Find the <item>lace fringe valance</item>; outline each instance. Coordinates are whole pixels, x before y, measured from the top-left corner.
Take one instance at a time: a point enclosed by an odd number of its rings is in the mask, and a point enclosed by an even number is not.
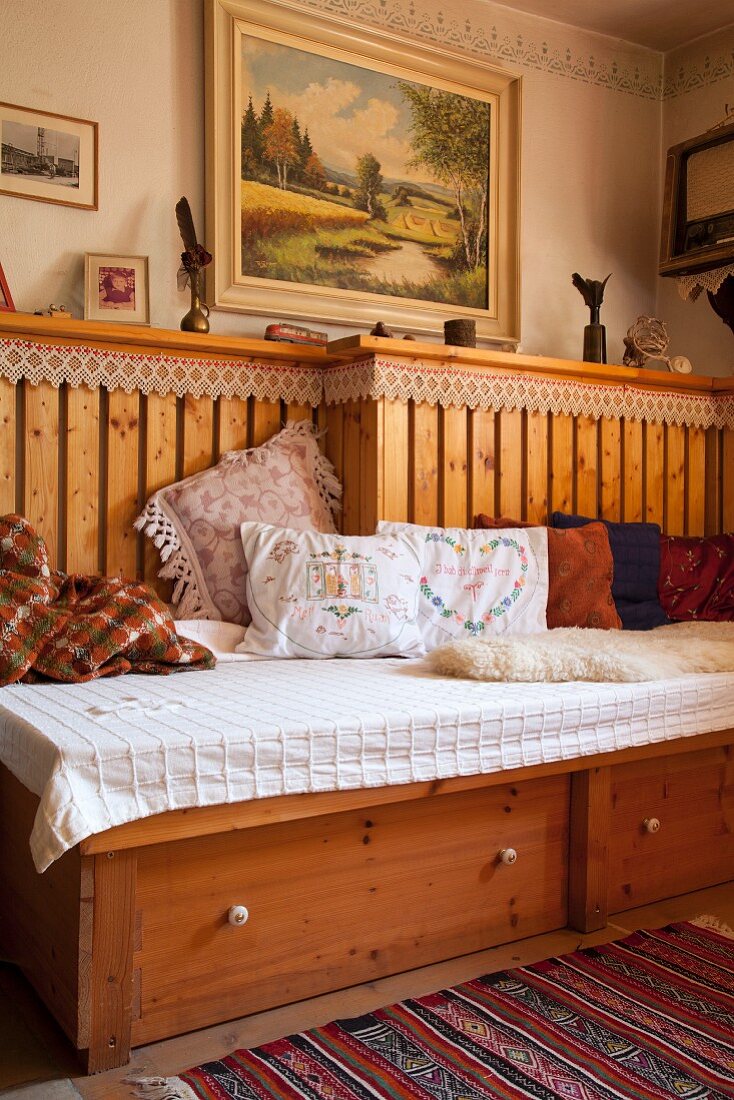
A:
[[[46,380],[55,386],[65,383],[75,388],[81,385],[149,394],[203,397],[245,398],[252,396],[259,401],[319,405],[323,397],[322,367],[292,362],[261,362],[252,359],[232,360],[207,359],[157,353],[117,351],[82,345],[50,345],[13,338],[0,339],[0,376],[17,383],[23,377],[34,385]]]
[[[82,345],[49,345],[16,338],[0,339],[0,376],[17,383],[23,377],[34,385],[42,382],[133,392],[233,398],[254,396],[255,400],[316,406],[370,398],[383,398],[451,407],[500,410],[523,409],[534,412],[579,416],[621,418],[701,428],[734,428],[734,396],[652,390],[639,387],[524,374],[509,374],[463,369],[453,364],[432,364],[373,356],[351,362],[326,366],[251,360],[205,359],[156,353],[117,351]]]
[[[543,376],[479,372],[460,368],[452,364],[436,365],[371,357],[362,360],[323,368],[325,399],[329,405],[373,397],[457,407],[497,411],[519,409],[535,412],[578,416],[620,418],[701,428],[734,428],[734,397],[650,390],[628,385],[618,385]]]

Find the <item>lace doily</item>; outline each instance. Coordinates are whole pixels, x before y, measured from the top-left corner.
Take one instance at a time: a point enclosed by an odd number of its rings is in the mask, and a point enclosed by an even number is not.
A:
[[[388,399],[494,411],[524,409],[533,412],[578,416],[620,418],[695,427],[734,427],[734,398],[726,395],[680,393],[675,391],[653,391],[630,385],[618,385],[527,375],[481,372],[458,368],[454,365],[429,364],[406,360],[389,360],[371,356],[351,363],[323,368],[325,401],[330,405],[354,400],[383,397]]]
[[[2,338],[0,342],[0,375],[14,383],[25,377],[32,385],[45,380],[56,386],[65,383],[75,388],[81,385],[149,394],[203,397],[245,398],[252,396],[259,401],[269,402],[283,400],[288,403],[318,406],[322,398],[321,367],[293,362],[268,363],[250,359],[234,360],[203,359],[152,353],[122,352],[81,345],[50,345],[13,338]]]
[[[686,276],[680,276],[677,280],[679,293],[681,298],[695,301],[703,291],[708,291],[714,294],[719,290],[722,284],[727,277],[734,274],[734,263],[723,267],[711,269]]]

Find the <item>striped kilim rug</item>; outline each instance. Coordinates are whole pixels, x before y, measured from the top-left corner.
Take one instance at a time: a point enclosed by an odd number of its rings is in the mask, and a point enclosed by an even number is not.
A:
[[[407,1000],[355,1019],[343,1020],[196,1067],[176,1078],[138,1081],[138,1095],[155,1100],[470,1100],[529,1098],[536,1100],[645,1100],[674,1097],[678,1100],[731,1100],[734,1095],[734,941],[725,933],[683,922],[653,931],[639,931],[624,939],[518,969],[496,973],[414,1000]]]

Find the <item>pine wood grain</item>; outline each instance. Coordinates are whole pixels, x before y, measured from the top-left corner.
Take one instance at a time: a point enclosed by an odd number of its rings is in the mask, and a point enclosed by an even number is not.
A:
[[[468,469],[467,446],[467,412],[465,408],[441,408],[439,415],[439,510],[440,523],[444,526],[466,527],[468,520]]]
[[[483,513],[492,516],[496,515],[495,456],[495,414],[493,410],[474,410],[469,413],[469,518],[472,526],[477,515]]]
[[[49,383],[42,382],[35,386],[25,383],[25,416],[26,420],[24,514],[45,540],[52,566],[56,566],[59,541],[58,520],[59,498],[59,391]]]
[[[568,779],[558,777],[422,802],[390,805],[289,825],[275,825],[249,833],[180,842],[175,862],[160,846],[147,849],[138,858],[138,903],[142,913],[142,946],[134,962],[144,972],[141,1019],[132,1023],[135,1043],[332,988],[563,925],[566,918],[566,892]],[[245,927],[232,928],[225,917],[231,904],[246,904],[251,914]],[[516,847],[518,863],[508,868],[498,860],[500,849]],[[257,981],[251,982],[244,959],[257,960]],[[185,973],[176,963],[186,957]]]
[[[499,498],[497,502],[499,514],[515,518],[521,517],[523,513],[523,449],[522,410],[504,410],[497,414],[499,429]]]
[[[213,418],[214,412],[212,399],[208,397],[195,398],[188,395],[184,399],[183,426],[184,443],[183,458],[183,476],[187,477],[209,467],[213,460]]]
[[[382,477],[384,482],[382,514],[375,518],[407,523],[409,516],[409,412],[407,403],[397,400],[386,400],[384,404],[382,430],[383,436],[382,459]]]
[[[174,394],[164,395],[152,394],[147,397],[145,495],[147,501],[157,490],[176,482],[177,400]],[[159,551],[148,537],[143,540],[144,556],[144,576],[165,599],[170,599],[171,582],[158,580],[157,574],[161,566]]]
[[[704,536],[706,523],[706,429],[689,428],[686,435],[685,474],[686,491],[685,502],[686,511],[685,520],[686,535]]]
[[[628,522],[641,522],[643,518],[643,497],[644,485],[643,462],[643,425],[641,421],[629,420],[624,422],[623,439],[623,450],[624,454],[623,469],[623,521]]]
[[[133,525],[138,513],[139,408],[140,397],[137,393],[127,394],[117,389],[109,394],[107,437],[107,523],[105,572],[111,576],[135,577],[137,565],[137,550],[136,533]]]
[[[722,433],[722,452],[721,473],[722,495],[722,521],[723,531],[734,532],[734,429],[725,429]]]
[[[66,524],[66,567],[69,572],[95,573],[100,569],[99,550],[100,437],[99,391],[82,386],[69,389],[67,397],[67,444],[66,451],[67,471],[65,520]]]
[[[248,401],[242,398],[223,398],[219,399],[220,416],[219,421],[219,438],[218,442],[220,455],[232,450],[241,450],[247,448],[249,440],[249,424]]]
[[[665,455],[666,459],[665,478],[665,496],[664,527],[666,534],[681,535],[685,533],[685,469],[686,465],[685,446],[685,428],[674,425],[667,425],[665,433]]]
[[[410,410],[411,453],[410,472],[410,518],[413,523],[430,526],[439,524],[438,486],[439,482],[439,448],[438,444],[439,432],[438,407],[422,403],[413,403]],[[400,458],[397,454],[393,459],[399,462]]]
[[[360,440],[361,406],[359,401],[351,401],[344,404],[343,439],[343,465],[342,469],[343,489],[342,530],[344,534],[358,534],[360,530],[360,497],[361,493],[360,462],[361,451]]]
[[[601,468],[599,481],[600,497],[600,516],[606,520],[621,521],[622,491],[622,441],[621,423],[619,419],[601,418],[599,427]]]
[[[599,513],[598,480],[598,422],[589,417],[579,416],[576,420],[576,508],[579,514],[593,518],[597,517]]]
[[[574,773],[572,777],[570,809],[570,848],[569,859],[572,870],[569,883],[569,925],[579,931],[588,932],[603,928],[607,924],[608,901],[608,856],[611,804],[611,768],[604,766]]]
[[[0,514],[15,512],[16,506],[16,386],[4,378],[0,378]]]
[[[659,424],[644,423],[645,455],[645,520],[662,526],[664,522],[665,478],[665,449],[664,428]]]
[[[123,1065],[129,1060],[133,989],[132,963],[134,942],[137,854],[133,851],[105,853],[96,857],[94,863],[94,908],[89,1045],[87,1071],[92,1074]]]
[[[549,511],[574,512],[574,422],[571,416],[561,414],[552,418],[551,425],[551,462],[550,481],[551,501]]]
[[[526,469],[527,483],[526,506],[523,516],[519,517],[533,523],[546,524],[548,515],[549,434],[549,417],[545,414],[529,411],[527,419]]]
[[[734,747],[700,750],[654,762],[646,760],[612,767],[612,812],[609,865],[609,910],[618,911],[730,879],[734,873]],[[658,833],[647,833],[643,822],[654,817],[661,822]]]
[[[259,446],[278,433],[282,426],[282,422],[280,402],[261,402],[252,400],[252,446]]]

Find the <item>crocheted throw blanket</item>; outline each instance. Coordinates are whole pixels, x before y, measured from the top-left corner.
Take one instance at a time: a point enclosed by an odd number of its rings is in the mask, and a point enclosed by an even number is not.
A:
[[[78,682],[130,672],[161,674],[214,667],[215,659],[207,648],[179,637],[167,608],[145,583],[126,579],[63,573],[50,570],[46,544],[26,519],[17,515],[0,516],[0,687],[11,683],[45,681]]]

